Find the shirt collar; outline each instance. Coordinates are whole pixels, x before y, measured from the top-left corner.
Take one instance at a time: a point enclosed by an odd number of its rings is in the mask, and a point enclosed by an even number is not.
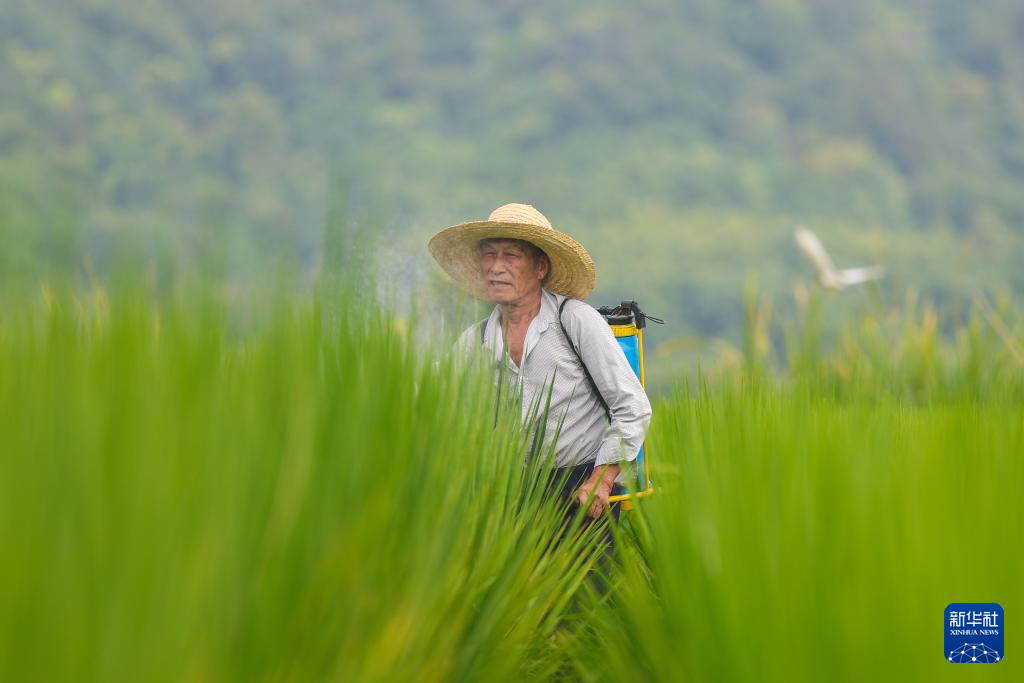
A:
[[[541,336],[554,324],[558,324],[558,306],[565,297],[542,288],[540,309],[535,317],[530,323],[524,343],[524,348],[523,365]],[[500,359],[504,352],[504,342],[501,332],[501,307],[499,303],[493,310],[487,322],[488,335],[494,348],[496,358]]]
[[[538,322],[537,329],[541,334],[552,324],[558,322],[558,308],[560,301],[558,295],[546,289],[542,289],[541,294],[541,303],[540,310],[534,321]]]
[[[541,289],[541,305],[538,313],[531,325],[536,321],[538,329],[545,329],[552,323],[558,323],[558,308],[564,296],[552,292],[546,289]],[[489,317],[487,323],[488,329],[496,329],[500,328],[501,320],[501,304],[496,304]]]

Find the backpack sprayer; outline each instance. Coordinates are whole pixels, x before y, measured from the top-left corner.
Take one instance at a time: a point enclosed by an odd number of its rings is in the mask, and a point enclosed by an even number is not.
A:
[[[645,386],[643,343],[643,331],[648,321],[663,324],[663,320],[645,314],[636,301],[624,301],[614,307],[605,306],[597,309],[608,323],[619,345],[642,386]],[[634,493],[630,486],[624,494],[609,496],[609,502],[619,502],[622,510],[629,510],[633,508],[632,499],[650,496],[655,490],[649,476],[649,449],[646,439],[637,456],[636,463],[637,474]]]

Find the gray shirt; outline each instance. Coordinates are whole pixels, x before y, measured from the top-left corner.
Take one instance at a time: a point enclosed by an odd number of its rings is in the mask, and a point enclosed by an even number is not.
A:
[[[483,349],[496,362],[498,379],[502,378],[501,363],[507,362],[505,375],[514,386],[522,391],[523,419],[528,419],[531,407],[546,402],[548,387],[552,385],[551,402],[545,432],[549,442],[563,419],[555,447],[555,465],[560,467],[588,463],[598,465],[636,460],[652,413],[649,400],[606,321],[594,308],[581,301],[570,300],[563,311],[562,322],[609,408],[609,421],[559,323],[559,306],[565,297],[543,289],[540,310],[528,326],[520,367],[505,354],[500,305],[496,306],[488,319],[464,330],[456,346],[465,352],[480,348],[481,323],[486,325]]]

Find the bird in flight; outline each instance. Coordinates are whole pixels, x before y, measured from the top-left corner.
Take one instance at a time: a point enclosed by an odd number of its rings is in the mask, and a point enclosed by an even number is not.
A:
[[[883,269],[879,266],[860,267],[837,270],[818,237],[810,230],[803,226],[797,226],[795,230],[795,240],[800,249],[814,265],[816,270],[816,279],[820,285],[833,291],[842,291],[850,286],[861,284],[882,278],[884,274]]]

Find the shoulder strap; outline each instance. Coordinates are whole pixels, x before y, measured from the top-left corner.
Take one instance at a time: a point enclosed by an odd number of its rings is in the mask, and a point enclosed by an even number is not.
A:
[[[563,334],[577,358],[584,372],[593,392],[602,406],[609,421],[611,420],[609,407],[597,386],[586,364],[583,360],[571,337],[569,335],[562,319],[562,317],[566,304],[571,300],[567,297],[562,302],[559,307],[559,324]]]
[[[489,318],[485,318],[480,324],[480,344],[482,348],[485,344],[486,336],[486,331],[487,325]]]

